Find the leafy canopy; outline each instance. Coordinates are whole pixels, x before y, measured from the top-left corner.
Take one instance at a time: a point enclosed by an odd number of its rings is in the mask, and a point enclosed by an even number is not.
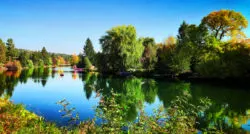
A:
[[[221,40],[225,35],[232,36],[236,34],[244,35],[244,32],[243,34],[242,29],[247,28],[248,24],[248,22],[247,20],[241,13],[233,11],[234,10],[222,10],[218,11],[212,12],[210,14],[202,19],[202,23],[206,25],[212,32],[214,32],[215,37]]]
[[[101,43],[103,52],[109,60],[107,64],[109,64],[109,70],[120,71],[125,71],[125,70],[138,68],[140,65],[140,59],[142,55],[143,52],[143,48],[142,41],[137,39],[137,37],[136,30],[134,26],[130,25],[126,26],[124,25],[122,26],[113,27],[111,30],[108,30],[106,35],[101,37],[100,42]]]
[[[148,70],[153,70],[157,61],[157,46],[155,44],[154,38],[151,38],[147,37],[145,38],[141,38],[144,48],[144,51],[141,59],[142,61],[143,67]]]

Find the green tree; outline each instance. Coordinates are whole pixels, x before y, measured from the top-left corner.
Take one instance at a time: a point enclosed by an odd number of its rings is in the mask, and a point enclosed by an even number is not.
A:
[[[156,47],[155,42],[153,38],[152,38],[147,37],[140,40],[143,40],[142,43],[144,47],[144,51],[142,57],[142,61],[143,67],[149,71],[154,69],[155,65],[157,61],[157,45]]]
[[[170,64],[169,62],[170,71],[175,74],[178,75],[182,73],[184,73],[190,71],[191,57],[191,56],[187,54],[188,50],[186,47],[186,49],[182,48],[179,50],[175,50],[175,53],[172,58]]]
[[[204,77],[217,78],[238,77],[245,77],[248,73],[249,75],[250,69],[249,64],[250,64],[249,60],[250,56],[249,58],[250,49],[248,45],[243,43],[233,43],[229,42],[231,43],[225,43],[223,44],[219,47],[215,47],[214,50],[206,53],[201,57],[201,61],[200,61],[195,69],[200,74]]]
[[[182,42],[185,43],[187,42],[185,41],[179,40],[180,44],[177,44],[176,45],[176,41],[175,37],[171,36],[169,37],[168,37],[164,44],[160,44],[158,47],[158,53],[157,51],[158,61],[157,66],[158,72],[162,72],[171,74],[178,75],[182,73],[184,73],[190,70],[190,60],[192,55],[191,53],[190,55],[191,51],[189,44],[181,44]],[[183,38],[181,39],[185,40],[187,39]],[[180,36],[183,36],[183,34],[181,33],[182,35]]]
[[[6,49],[5,44],[0,38],[0,63],[5,63],[6,59]]]
[[[96,55],[96,60],[97,64],[96,64],[98,71],[103,72],[109,72],[110,70],[109,69],[109,65],[107,64],[109,60],[107,56],[105,56],[105,54],[98,52]]]
[[[92,64],[89,59],[89,58],[85,56],[84,59],[84,68],[88,70],[89,69],[91,69]]]
[[[44,66],[44,61],[40,59],[38,62],[38,64],[39,68],[43,68]]]
[[[48,65],[51,65],[49,66],[53,65],[53,62],[51,57],[49,57],[48,60]]]
[[[46,49],[47,48],[43,47],[41,52],[42,58],[44,62],[44,65],[51,65],[50,61],[49,57],[50,58],[49,54]]]
[[[114,27],[110,30],[108,30],[106,35],[101,37],[100,42],[102,46],[103,54],[108,58],[108,62],[105,64],[108,64],[108,70],[119,71],[126,71],[130,69],[135,69],[141,67],[140,60],[143,52],[143,48],[142,41],[138,40],[137,38],[136,31],[135,27],[134,27],[130,25],[127,26],[123,25],[125,26],[120,26]]]
[[[189,48],[195,51],[196,50],[200,49],[205,46],[208,45],[208,41],[207,40],[212,37],[211,36],[209,33],[208,29],[206,28],[204,24],[196,25],[192,24],[188,24],[184,21],[181,25],[178,31],[177,39],[177,43],[178,47],[184,46]]]
[[[15,47],[15,45],[13,41],[14,40],[10,38],[6,40],[8,41],[6,43],[7,49],[7,56],[8,60],[11,60],[17,57],[17,51]]]
[[[20,53],[19,58],[18,58],[23,68],[24,67],[28,67],[28,65],[29,55],[27,51],[24,51]]]
[[[37,66],[38,66],[39,62],[42,58],[42,57],[41,53],[36,51],[37,52],[33,52],[31,56],[31,58],[33,62],[34,65]]]
[[[214,34],[215,37],[220,40],[226,35],[234,35],[236,34],[243,35],[245,34],[241,31],[248,26],[248,22],[247,20],[241,13],[233,11],[234,10],[220,10],[218,11],[212,12],[207,16],[202,19],[202,23],[206,25]]]
[[[92,44],[91,40],[88,38],[87,39],[85,43],[85,45],[83,49],[83,54],[88,57],[91,62],[94,63],[95,63],[95,59],[96,53]]]
[[[170,64],[172,61],[174,54],[175,56],[176,48],[176,41],[175,37],[171,36],[169,37],[168,37],[166,41],[165,40],[164,44],[162,43],[157,45],[158,49],[157,50],[157,56],[158,60],[156,64],[156,68],[155,70],[160,73],[169,73],[171,72],[170,68]]]
[[[27,64],[28,62],[27,67],[30,69],[34,68],[34,66],[32,60],[28,60]]]
[[[142,43],[144,47],[148,46],[149,45],[155,45],[155,41],[154,38],[146,37],[144,38],[142,38],[140,39],[144,41]]]
[[[189,64],[185,61],[190,61],[190,63],[189,63],[191,71],[195,71],[195,67],[198,63],[200,61],[200,57],[206,53],[210,51],[211,47],[218,45],[219,45],[219,42],[213,35],[209,34],[209,32],[207,28],[206,28],[204,24],[201,24],[197,26],[193,24],[188,24],[185,22],[183,22],[180,27],[179,30],[179,32],[177,36],[177,45],[176,52],[182,52],[178,54],[174,54],[176,55],[174,59],[175,60],[177,60],[178,59],[182,61],[178,62],[177,61],[174,63],[184,63],[187,65]],[[184,59],[179,59],[181,58],[180,56],[182,55]],[[185,60],[185,57],[186,58],[188,59]]]

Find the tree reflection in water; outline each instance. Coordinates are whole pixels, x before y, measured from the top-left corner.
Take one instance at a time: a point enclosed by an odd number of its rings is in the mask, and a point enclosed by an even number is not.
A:
[[[43,85],[41,86],[46,86],[46,83],[48,79],[50,74],[51,74],[51,69],[49,68],[37,68],[33,69],[25,69],[21,71],[8,71],[1,73],[0,74],[0,96],[5,93],[9,96],[11,97],[13,92],[15,88],[18,84],[18,82],[23,83],[23,84],[27,83],[28,79],[32,79],[35,83],[40,83]]]
[[[197,123],[195,128],[202,130],[211,131],[216,128],[220,130],[225,130],[231,133],[241,133],[241,126],[247,123],[250,119],[249,108],[250,110],[249,91],[245,90],[234,89],[224,86],[214,86],[213,84],[195,83],[180,81],[171,81],[150,79],[131,77],[127,78],[111,77],[112,76],[106,77],[101,76],[96,73],[84,73],[74,74],[73,72],[72,77],[77,80],[79,76],[83,83],[83,91],[88,99],[92,98],[94,92],[98,97],[107,96],[100,101],[107,101],[111,95],[111,89],[119,97],[115,97],[115,101],[122,109],[122,119],[124,122],[131,121],[135,121],[137,118],[139,113],[143,110],[146,103],[150,105],[154,103],[158,98],[161,102],[166,110],[171,106],[171,102],[175,100],[177,96],[189,96],[189,102],[195,106],[196,106],[199,99],[206,97],[210,99],[213,104],[205,111],[200,112],[196,119]],[[55,78],[56,72],[48,68],[36,68],[34,69],[25,70],[17,72],[5,72],[0,74],[0,95],[7,94],[5,95],[12,96],[15,86],[17,86],[19,82],[25,84],[30,79],[37,83],[41,83],[41,85],[45,87],[49,77]]]
[[[232,103],[235,107],[226,102],[230,102],[230,101],[226,99],[229,95],[233,93],[237,94],[235,98],[231,96],[229,98],[237,100],[238,104],[242,100],[246,101],[247,96],[244,92],[234,91],[236,90],[230,91],[232,93],[227,93],[228,89],[226,90],[214,89],[207,85],[202,85],[209,88],[201,88],[199,84],[190,85],[192,84],[188,82],[178,81],[165,82],[167,81],[158,81],[158,82],[153,79],[134,78],[127,78],[101,77],[94,73],[95,74],[85,74],[83,80],[85,83],[84,90],[88,98],[92,91],[99,93],[104,96],[109,96],[112,88],[114,92],[120,96],[115,99],[117,103],[123,110],[124,121],[134,121],[139,113],[143,108],[145,102],[150,104],[154,103],[156,96],[162,101],[166,110],[170,106],[172,101],[176,101],[175,100],[177,96],[190,96],[188,101],[196,107],[198,100],[202,98],[207,97],[212,100],[212,105],[205,111],[199,113],[196,119],[197,122],[196,127],[200,130],[213,132],[213,130],[217,129],[221,132],[223,130],[232,133],[242,133],[241,125],[245,124],[250,120],[249,114],[246,114],[246,112],[250,107],[247,103],[241,106],[236,107],[236,103]],[[219,90],[219,92],[223,92],[225,96],[221,93],[218,93],[222,96],[216,96],[219,94],[215,94],[214,90]],[[243,98],[237,97],[238,96],[244,96]],[[101,92],[97,90],[102,89]],[[206,92],[210,93],[204,94]]]

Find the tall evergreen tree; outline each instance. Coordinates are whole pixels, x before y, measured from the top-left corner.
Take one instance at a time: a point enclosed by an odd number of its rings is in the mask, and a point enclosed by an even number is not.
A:
[[[8,39],[7,40],[7,44],[6,42],[7,50],[7,56],[8,60],[11,60],[16,58],[17,56],[17,51],[15,47],[15,45],[13,41],[14,40],[10,38]]]
[[[47,48],[43,47],[41,52],[42,56],[42,58],[44,62],[45,65],[50,65],[50,58],[49,54],[46,49]]]
[[[49,54],[48,53],[45,47],[43,47],[41,53],[43,54],[41,55],[45,57]]]
[[[84,49],[83,52],[85,56],[87,56],[91,63],[95,63],[95,57],[96,53],[93,47],[93,46],[91,41],[88,37],[85,43],[85,45],[83,49]]]

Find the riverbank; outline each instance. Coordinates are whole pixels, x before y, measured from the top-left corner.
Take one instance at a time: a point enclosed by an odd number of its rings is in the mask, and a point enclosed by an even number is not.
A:
[[[219,77],[204,77],[196,73],[190,73],[192,72],[185,73],[178,75],[160,73],[143,71],[125,72],[115,72],[117,73],[111,72],[104,72],[104,73],[96,71],[99,72],[97,73],[104,77],[111,77],[109,76],[116,77],[129,77],[146,78],[150,78],[162,80],[180,80],[194,82],[221,82],[224,84],[242,83],[248,84],[250,77],[249,75],[247,75],[243,77],[225,77],[227,78]],[[86,71],[85,72],[86,74]]]
[[[13,64],[9,65],[0,65],[0,73],[7,71],[13,71],[13,72],[21,70],[27,70],[35,68],[52,68],[69,66],[71,65],[65,65],[53,66],[55,65],[47,66],[42,66],[44,67],[36,66],[31,67],[33,68],[25,67],[17,67]]]
[[[244,87],[249,84],[248,83],[250,79],[250,78],[249,74],[244,77],[235,77],[221,78],[213,77],[215,78],[203,77],[201,76],[196,73],[190,73],[192,72],[184,73],[179,75],[167,74],[162,74],[154,72],[143,71],[139,70],[141,71],[119,72],[98,72],[98,70],[90,70],[82,68],[72,68],[72,66],[68,65],[61,65],[57,66],[45,66],[41,68],[52,68],[69,67],[73,69],[70,71],[63,71],[65,72],[69,72],[76,73],[74,72],[81,73],[85,73],[94,72],[99,74],[100,76],[105,77],[114,77],[121,78],[128,77],[147,78],[151,78],[161,80],[165,80],[172,81],[181,80],[189,82],[193,82],[202,83],[206,82],[211,83],[221,83],[222,86],[223,84],[235,86],[236,85],[241,86],[243,85]],[[3,66],[0,66],[0,73],[2,73],[6,71],[9,71],[16,72],[12,70],[7,70],[9,69]],[[27,70],[32,69],[27,67],[22,67],[21,70]],[[42,67],[36,66],[32,67],[35,68],[40,68]]]

